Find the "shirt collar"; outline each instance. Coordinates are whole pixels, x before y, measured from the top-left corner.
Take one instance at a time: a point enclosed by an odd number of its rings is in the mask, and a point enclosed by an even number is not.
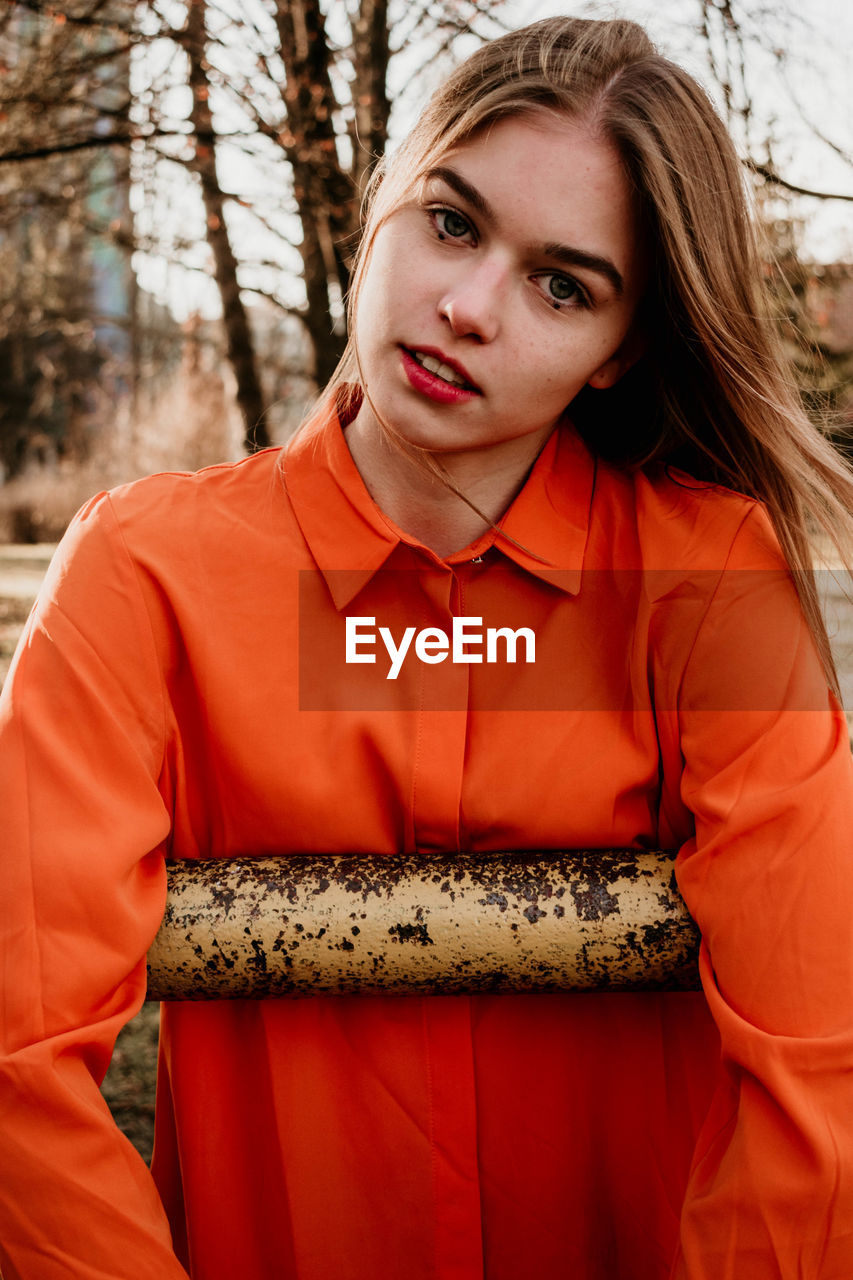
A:
[[[340,418],[333,407],[320,412],[300,431],[282,457],[282,469],[296,519],[338,610],[345,609],[401,543],[417,548],[441,563],[427,548],[395,526],[374,504],[350,455]],[[472,560],[493,546],[527,572],[573,596],[579,591],[595,476],[595,460],[569,424],[559,426],[547,441],[522,488],[497,528],[487,530],[477,541],[443,561],[450,565]]]

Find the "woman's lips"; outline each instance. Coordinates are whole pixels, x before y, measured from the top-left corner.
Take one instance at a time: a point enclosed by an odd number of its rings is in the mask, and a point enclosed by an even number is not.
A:
[[[441,353],[429,348],[419,348],[411,350],[401,346],[403,368],[410,385],[418,392],[439,403],[452,404],[464,402],[479,396],[483,393],[470,381],[467,374],[457,363],[445,359]],[[464,386],[457,381],[449,381],[442,374],[458,379],[465,379]],[[422,361],[429,363],[432,367],[428,369]]]

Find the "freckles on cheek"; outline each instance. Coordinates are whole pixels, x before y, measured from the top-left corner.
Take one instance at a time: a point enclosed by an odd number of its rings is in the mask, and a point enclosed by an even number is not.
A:
[[[569,391],[575,379],[574,372],[577,365],[577,358],[570,349],[561,351],[552,358],[544,361],[535,357],[531,356],[528,366],[535,383],[546,392],[556,396]]]

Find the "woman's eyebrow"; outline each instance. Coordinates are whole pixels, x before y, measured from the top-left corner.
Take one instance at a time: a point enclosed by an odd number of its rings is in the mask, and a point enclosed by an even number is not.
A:
[[[557,243],[548,243],[542,247],[542,254],[565,265],[589,270],[604,276],[612,286],[618,296],[624,293],[624,278],[610,259],[584,250]],[[484,218],[493,224],[498,220],[493,208],[482,194],[456,171],[448,166],[436,166],[426,171],[425,180],[436,179],[444,182]]]
[[[446,183],[450,187],[484,218],[493,223],[497,221],[495,212],[484,196],[458,173],[451,168],[444,166],[438,166],[428,170],[425,175],[425,180],[438,179]]]
[[[543,248],[544,255],[569,266],[584,268],[603,275],[611,284],[617,295],[624,293],[624,283],[622,275],[609,259],[583,250],[557,243],[548,243]]]

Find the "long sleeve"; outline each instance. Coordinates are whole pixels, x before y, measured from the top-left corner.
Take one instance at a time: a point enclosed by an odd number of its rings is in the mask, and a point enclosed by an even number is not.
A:
[[[164,701],[152,627],[107,497],[90,502],[71,527],[55,559],[23,638],[0,704],[0,804],[4,846],[0,864],[0,980],[2,1027],[0,1070],[0,1258],[4,1280],[52,1280],[73,1275],[76,1280],[177,1280],[185,1275],[172,1250],[166,1217],[145,1164],[113,1123],[98,1090],[120,1027],[139,1009],[145,990],[145,953],[161,919],[165,897],[164,843],[171,819],[158,787],[164,744]]]
[[[677,863],[678,885],[702,933],[701,980],[722,1041],[721,1081],[696,1150],[682,1215],[681,1246],[672,1275],[680,1280],[849,1280],[853,1256],[853,773],[845,719],[829,693],[795,595],[762,512],[758,507],[744,524],[690,655],[681,692],[680,727],[684,766],[682,796],[695,818],[696,837],[681,849]]]

